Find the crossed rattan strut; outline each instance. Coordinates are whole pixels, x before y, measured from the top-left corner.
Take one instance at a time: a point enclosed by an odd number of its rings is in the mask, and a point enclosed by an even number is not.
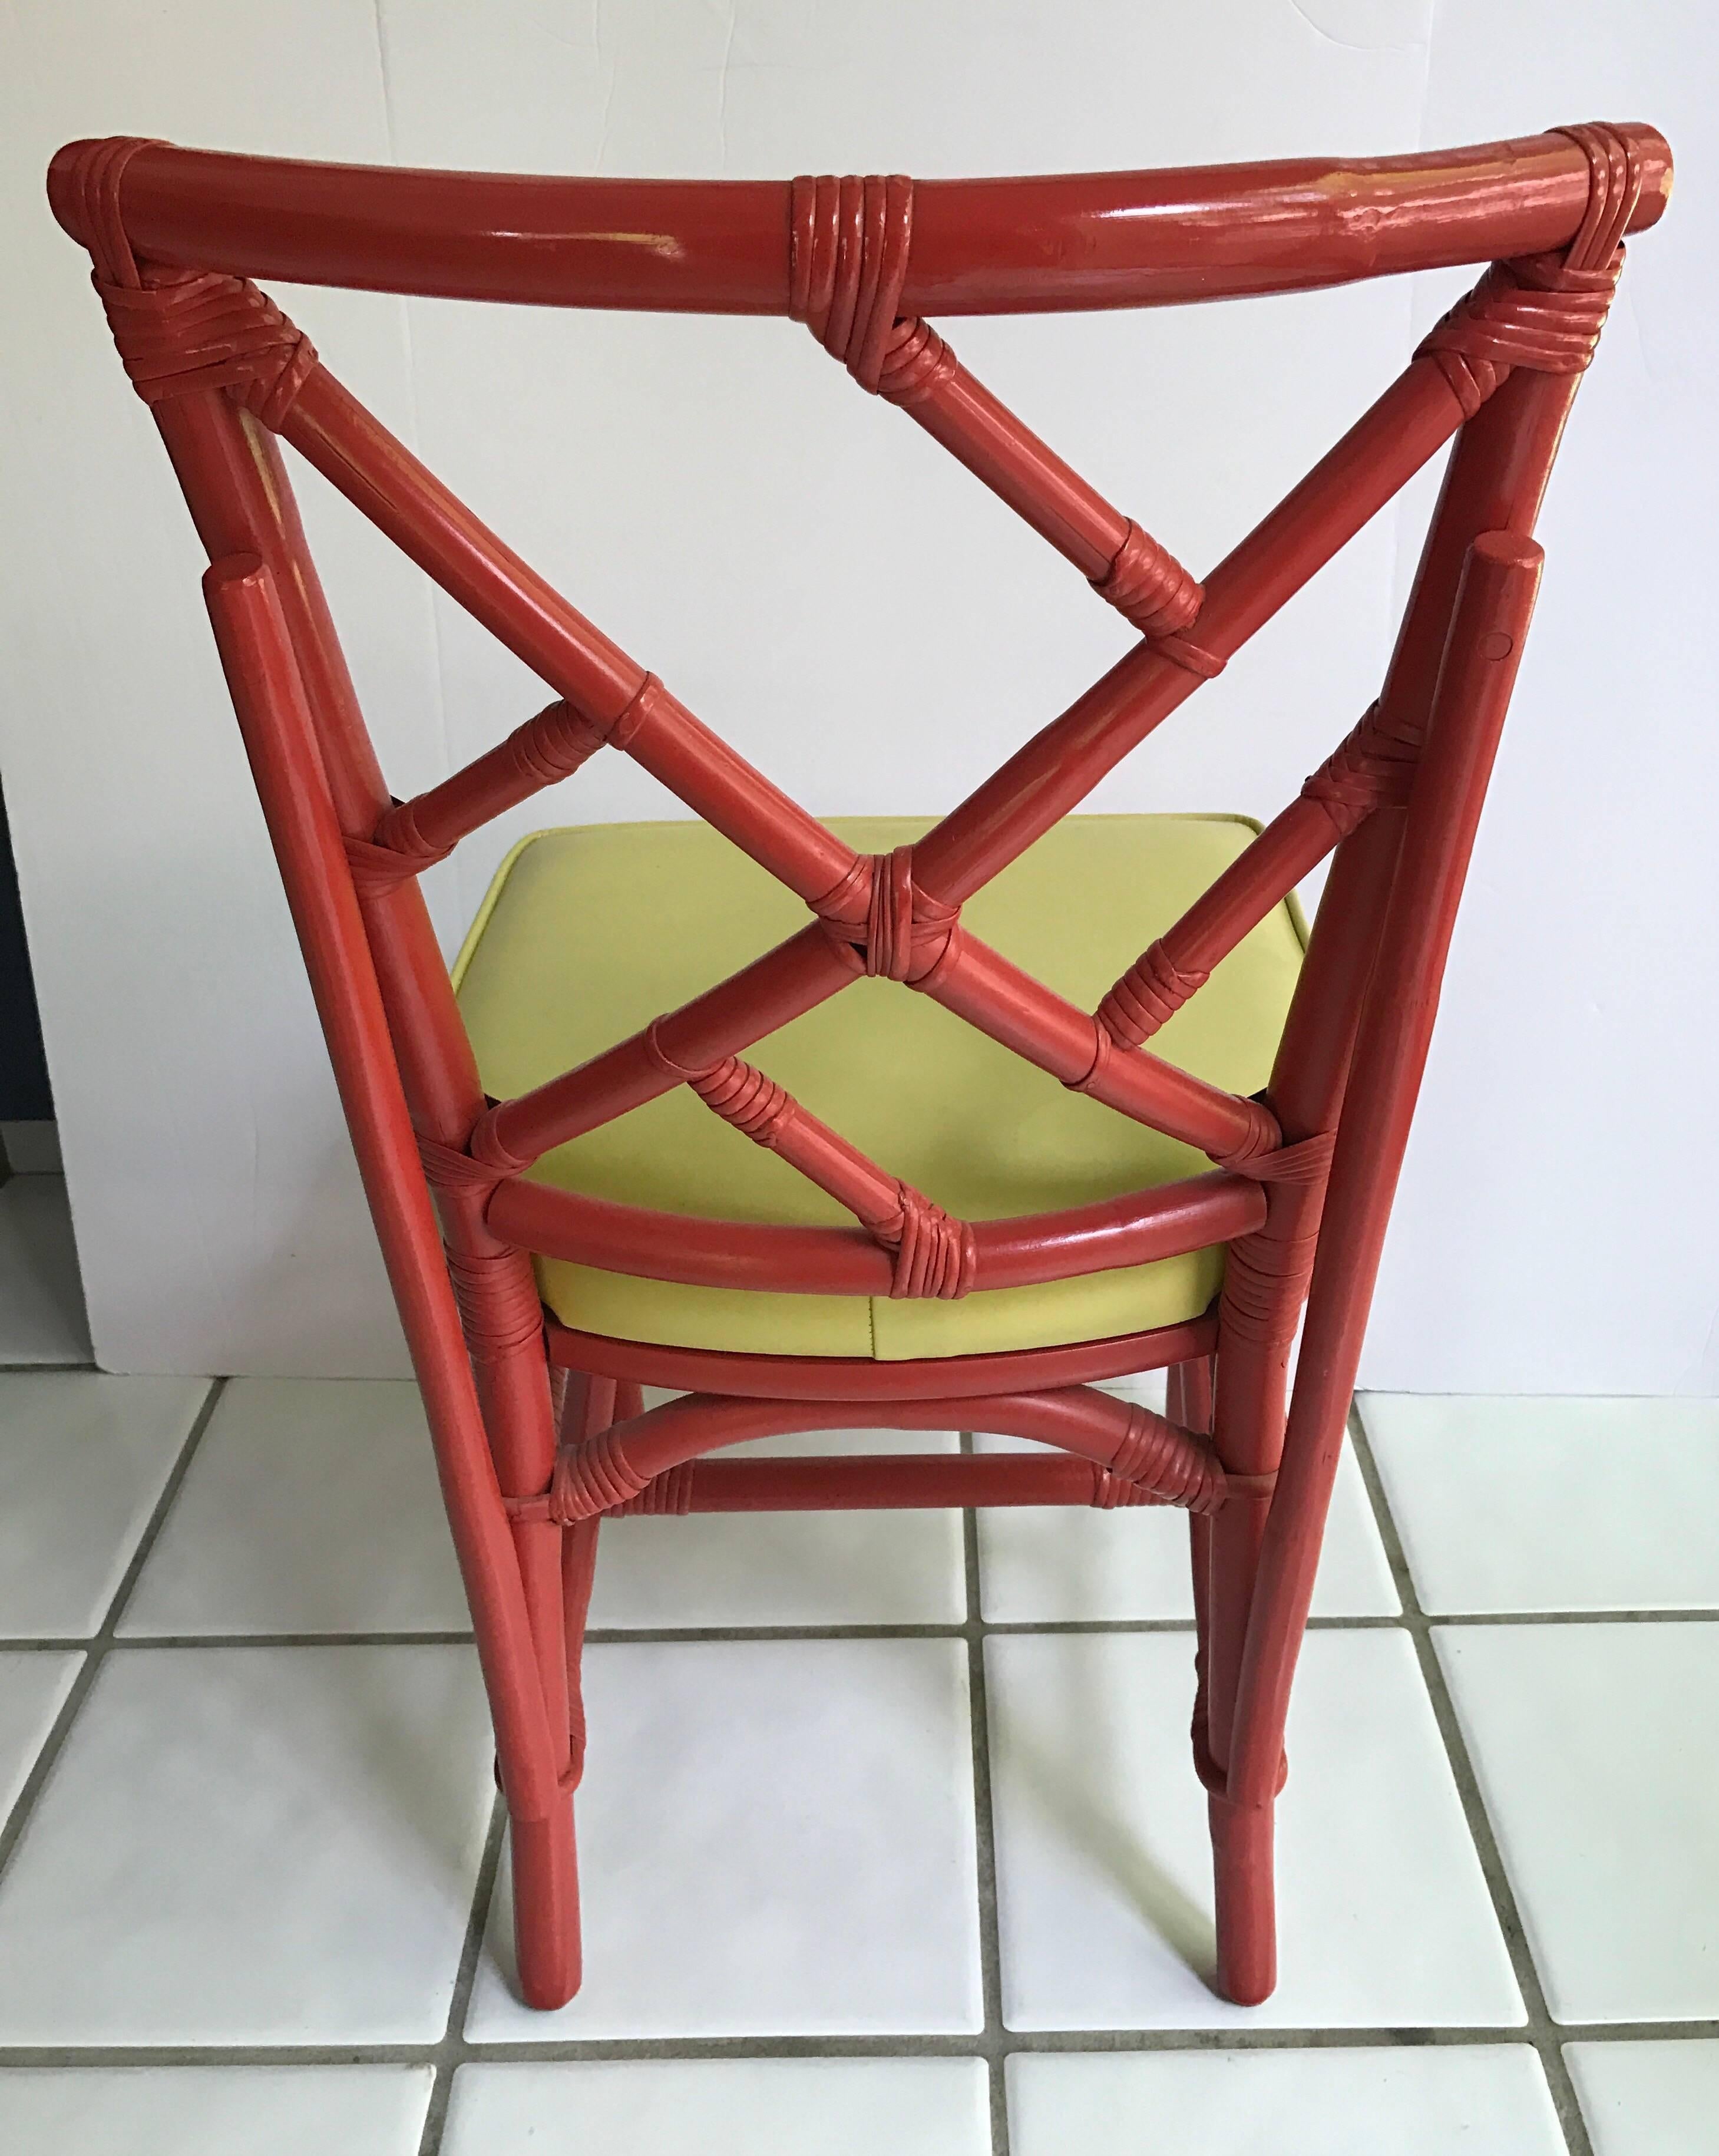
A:
[[[580,1978],[571,1800],[585,1752],[578,1670],[600,1518],[623,1512],[977,1503],[1176,1504],[1191,1513],[1199,1677],[1193,1753],[1211,1799],[1220,1988],[1254,2002],[1275,1982],[1270,1846],[1285,1715],[1363,1328],[1464,875],[1539,575],[1532,528],[1565,418],[1616,288],[1625,233],[1655,222],[1670,193],[1670,152],[1650,128],[1590,126],[1439,156],[1024,181],[580,182],[337,167],[196,152],[127,138],[70,145],[49,173],[55,214],[84,246],[128,375],[153,413],[210,558],[205,593],[426,1404],[490,1691],[511,1832],[521,1984],[535,2004],[560,2004]],[[898,405],[1040,533],[1141,633],[1129,654],[914,845],[864,856],[780,792],[510,552],[341,388],[251,276],[519,302],[791,316],[868,390]],[[1493,259],[1369,412],[1203,583],[1082,480],[972,377],[925,315],[1152,304],[1304,287]],[[1082,1011],[972,933],[962,905],[1080,801],[1454,437],[1455,444],[1381,698],[1286,808],[1097,1004]],[[485,1098],[415,879],[468,834],[608,748],[629,755],[806,903],[807,926],[750,965],[585,1063],[511,1100]],[[1063,1085],[1208,1154],[1211,1173],[1057,1214],[957,1220],[813,1116],[741,1052],[865,975],[930,997]],[[531,1254],[698,1286],[944,1299],[1146,1263],[1224,1245],[1221,1301],[1194,1321],[1070,1347],[889,1363],[686,1350],[577,1332],[543,1311]],[[446,782],[403,803],[387,794],[347,677],[274,438],[285,439],[555,691],[555,701]],[[723,1223],[621,1205],[523,1178],[541,1156],[679,1086],[844,1206],[853,1229]],[[1268,1090],[1240,1099],[1154,1055],[1145,1044],[1332,850],[1336,855]],[[955,1400],[964,1426],[1040,1440],[1043,1455],[737,1460],[712,1456],[736,1440],[814,1426],[947,1427]],[[1119,1402],[1090,1379],[1167,1367],[1168,1416]],[[1286,1418],[1287,1364],[1304,1301],[1306,1326]],[[690,1389],[645,1414],[639,1385]]]

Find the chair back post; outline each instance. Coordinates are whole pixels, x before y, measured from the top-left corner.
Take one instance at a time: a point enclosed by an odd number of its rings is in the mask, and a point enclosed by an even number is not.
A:
[[[1444,475],[1378,705],[1383,725],[1404,739],[1424,739],[1469,547],[1488,530],[1531,535],[1580,377],[1518,370],[1462,425]],[[1378,941],[1400,850],[1406,805],[1384,803],[1338,844],[1278,1051],[1267,1096],[1290,1143],[1338,1127],[1356,1035],[1375,985]],[[1255,1478],[1275,1476],[1283,1452],[1290,1358],[1321,1232],[1323,1186],[1278,1184],[1269,1189],[1266,1224],[1232,1245],[1220,1310],[1215,1443],[1226,1467]],[[1220,1773],[1229,1765],[1230,1727],[1249,1621],[1245,1598],[1217,1597],[1208,1662],[1213,1676],[1203,1712],[1212,1759]],[[1233,1505],[1210,1529],[1216,1562],[1238,1578],[1253,1578],[1273,1498],[1264,1496]],[[1354,1288],[1364,1321],[1372,1282]],[[1329,1460],[1334,1475],[1342,1430]]]
[[[1355,1043],[1325,1202],[1275,1498],[1265,1522],[1238,1690],[1229,1794],[1234,1804],[1255,1808],[1270,1800],[1292,1674],[1311,1599],[1322,1522],[1344,1432],[1387,1225],[1428,1055],[1446,958],[1482,807],[1538,586],[1542,551],[1524,531],[1483,532],[1470,543],[1383,921],[1374,976]]]
[[[363,844],[389,801],[296,510],[295,498],[274,438],[250,413],[213,389],[162,401],[152,408],[165,445],[211,561],[254,553],[269,565],[272,603],[290,639],[319,778],[344,843],[332,875],[352,892],[387,1023],[383,1044],[415,1133],[458,1152],[486,1106],[428,911],[415,881],[376,888],[352,873],[352,841]],[[547,1486],[556,1446],[541,1309],[529,1256],[492,1235],[483,1221],[484,1192],[458,1182],[437,1189],[444,1278],[454,1287],[458,1326],[472,1359],[481,1419],[502,1491],[526,1497]],[[544,1679],[541,1690],[557,1774],[566,1765],[567,1691],[562,1660],[558,1539],[521,1524],[513,1533]],[[393,1147],[362,1164],[397,1205],[426,1183],[420,1161]],[[305,858],[286,858],[275,843],[277,861],[290,896],[305,904]],[[252,726],[280,725],[265,699]],[[440,1388],[425,1391],[433,1422]],[[494,1585],[477,1599],[486,1608],[496,1600]],[[408,1339],[417,1367],[420,1342]],[[497,1640],[491,1657],[510,1650]]]
[[[438,1227],[415,1158],[414,1137],[390,1048],[387,1021],[353,892],[342,874],[341,839],[288,628],[271,571],[254,551],[218,557],[204,579],[212,624],[318,1008],[369,1203],[423,1392],[443,1489],[496,1721],[509,1797],[528,1816],[546,1816],[556,1799],[558,1768],[533,1666],[527,1614],[469,1363],[464,1353]]]

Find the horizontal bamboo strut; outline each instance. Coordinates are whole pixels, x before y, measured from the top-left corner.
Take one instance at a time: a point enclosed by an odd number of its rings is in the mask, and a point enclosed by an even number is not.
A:
[[[127,372],[154,414],[211,561],[205,593],[427,1409],[491,1702],[510,1821],[520,1984],[532,2004],[561,2005],[581,1979],[572,1805],[586,1751],[580,1672],[600,1520],[638,1512],[987,1504],[1178,1505],[1189,1513],[1196,1643],[1195,1765],[1209,1795],[1221,1991],[1253,2004],[1275,1979],[1271,1842],[1287,1705],[1369,1301],[1460,891],[1539,573],[1532,531],[1560,436],[1617,285],[1624,236],[1658,219],[1670,189],[1670,152],[1651,128],[1623,126],[1407,158],[1010,182],[810,177],[782,184],[566,181],[322,167],[195,152],[127,139],[69,146],[49,174],[55,213],[85,245]],[[914,845],[864,856],[772,785],[494,535],[339,385],[252,275],[507,300],[773,314],[801,321],[864,390],[899,407],[1040,535],[1140,636],[1124,657]],[[1340,443],[1203,578],[1080,477],[964,367],[927,315],[1163,304],[1468,262],[1491,265]],[[1426,462],[1455,443],[1380,698],[1279,816],[1086,1012],[972,935],[961,909],[1229,660]],[[417,880],[468,835],[608,749],[629,757],[801,898],[809,919],[776,948],[572,1070],[508,1101],[487,1101]],[[754,1043],[868,976],[925,994],[1064,1085],[1208,1154],[1211,1172],[1052,1214],[964,1223],[869,1158],[744,1056]],[[593,1336],[545,1319],[529,1253],[700,1288],[947,1298],[1136,1265],[1224,1245],[1219,1301],[1158,1332],[916,1362],[728,1353]],[[387,797],[299,522],[276,437],[294,447],[545,683],[552,701],[464,769],[406,803]],[[698,1220],[589,1198],[524,1177],[541,1155],[679,1086],[849,1210],[851,1229]],[[1335,855],[1267,1090],[1244,1101],[1183,1071],[1146,1045],[1325,855]],[[742,1440],[820,1427],[946,1430],[954,1423],[1036,1441],[1027,1454],[724,1459]],[[1163,1415],[1095,1389],[1107,1378],[1164,1368]],[[683,1391],[647,1411],[643,1383]]]
[[[852,1401],[791,1402],[695,1394],[674,1399],[562,1450],[549,1492],[515,1509],[516,1517],[542,1517],[566,1523],[622,1510],[682,1511],[681,1496],[695,1485],[685,1471],[699,1456],[715,1449],[760,1436],[844,1424],[860,1404]],[[979,1429],[1037,1440],[1085,1460],[1097,1471],[1082,1500],[1103,1507],[1145,1503],[1167,1504],[1203,1514],[1218,1511],[1229,1494],[1225,1476],[1207,1440],[1150,1410],[1098,1391],[1077,1387],[974,1398],[966,1409]],[[947,1401],[900,1399],[865,1405],[867,1419],[880,1428],[936,1429],[947,1425]]]
[[[1162,1502],[1152,1491],[1078,1455],[1057,1451],[1040,1455],[929,1454],[756,1460],[695,1459],[666,1471],[628,1502],[609,1507],[604,1517],[680,1516],[700,1513],[1078,1506],[1105,1510]]]

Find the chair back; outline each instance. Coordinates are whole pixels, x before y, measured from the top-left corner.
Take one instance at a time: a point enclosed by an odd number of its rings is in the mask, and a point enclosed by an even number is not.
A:
[[[536,1456],[546,1415],[531,1252],[699,1285],[947,1298],[1229,1245],[1219,1337],[1280,1365],[1314,1279],[1306,1364],[1315,1388],[1347,1389],[1424,1057],[1455,908],[1539,574],[1532,526],[1573,396],[1600,334],[1629,232],[1656,220],[1670,192],[1670,152],[1651,128],[1625,125],[1400,159],[974,182],[811,177],[782,183],[562,180],[335,167],[196,151],[131,138],[72,144],[54,159],[49,190],[59,221],[93,255],[95,285],[131,382],[152,410],[209,557],[207,599],[421,1376],[460,1393],[441,1334],[450,1283],[492,1424]],[[863,390],[895,403],[1045,539],[1140,634],[1124,658],[911,846],[861,855],[738,754],[490,531],[345,388],[254,278],[538,305],[781,315],[802,322]],[[927,316],[1151,305],[1299,289],[1467,262],[1491,265],[1339,443],[1203,578],[1087,483],[972,376]],[[961,909],[1205,682],[1432,457],[1456,442],[1381,696],[1288,806],[1088,1012],[972,934]],[[602,1054],[513,1099],[486,1099],[416,880],[474,830],[603,752],[629,756],[799,897],[808,919],[787,942]],[[990,1222],[954,1219],[743,1060],[747,1048],[865,975],[930,996],[1060,1082],[1205,1152],[1210,1173],[1059,1214]],[[404,803],[390,796],[358,709],[279,454],[285,440],[543,680],[553,701],[462,771]],[[617,1205],[521,1178],[541,1154],[680,1085],[841,1202],[853,1229],[711,1222]],[[1247,933],[1333,850],[1335,859],[1269,1087],[1241,1099],[1154,1055],[1152,1038]],[[444,1274],[424,1180],[440,1199]]]

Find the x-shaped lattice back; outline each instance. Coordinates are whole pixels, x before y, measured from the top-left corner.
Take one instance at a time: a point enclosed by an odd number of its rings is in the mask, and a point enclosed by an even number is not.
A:
[[[1065,557],[1142,634],[1137,647],[915,845],[863,857],[779,790],[520,562],[331,378],[306,339],[252,282],[225,273],[138,264],[117,211],[119,183],[140,142],[95,145],[76,176],[100,295],[129,376],[151,405],[219,387],[297,449],[559,693],[557,700],[485,755],[345,842],[355,884],[373,901],[446,857],[462,838],[608,747],[629,756],[797,894],[814,917],[798,935],[621,1044],[481,1116],[463,1150],[427,1138],[423,1155],[433,1183],[490,1193],[541,1155],[679,1084],[840,1202],[890,1255],[894,1295],[956,1296],[986,1282],[986,1229],[952,1219],[811,1114],[740,1051],[864,975],[890,978],[926,994],[1069,1087],[1207,1153],[1221,1168],[1255,1182],[1312,1178],[1324,1171],[1329,1133],[1289,1144],[1268,1102],[1229,1094],[1153,1055],[1144,1045],[1252,928],[1377,808],[1408,801],[1423,737],[1425,710],[1387,693],[1269,827],[1086,1013],[972,935],[962,904],[1038,838],[1206,680],[1489,398],[1513,368],[1573,375],[1588,365],[1606,315],[1643,179],[1631,138],[1607,128],[1569,129],[1589,165],[1588,213],[1568,248],[1496,264],[1422,343],[1410,366],[1367,415],[1202,584],[1144,528],[1112,506],[975,379],[935,328],[901,308],[912,257],[914,187],[906,178],[801,178],[791,188],[788,308],[866,389],[900,406]]]

